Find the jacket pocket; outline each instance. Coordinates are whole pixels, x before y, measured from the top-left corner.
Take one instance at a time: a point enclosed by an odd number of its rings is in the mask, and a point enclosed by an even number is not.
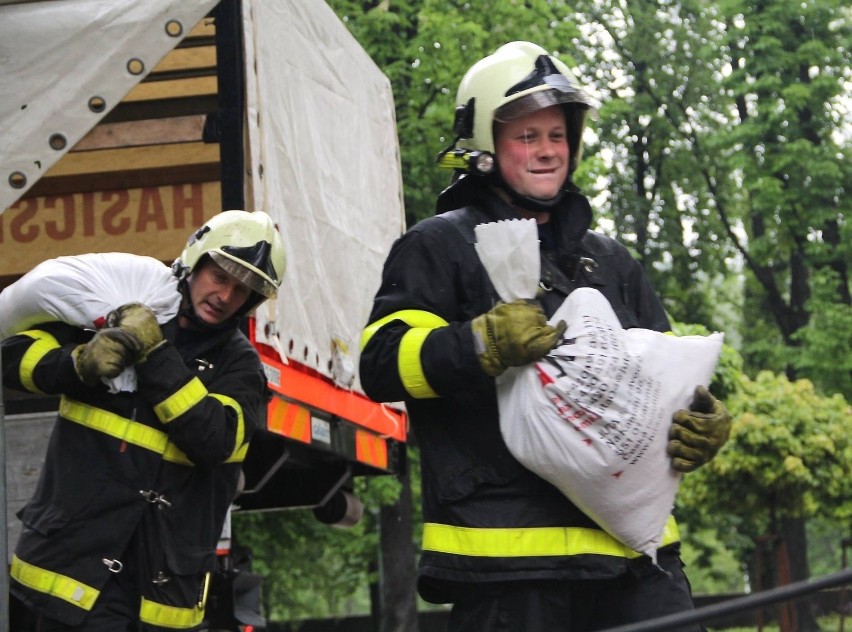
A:
[[[59,507],[51,503],[30,502],[19,511],[17,515],[24,526],[34,531],[43,536],[49,536],[63,528],[69,522],[69,517],[66,511]]]

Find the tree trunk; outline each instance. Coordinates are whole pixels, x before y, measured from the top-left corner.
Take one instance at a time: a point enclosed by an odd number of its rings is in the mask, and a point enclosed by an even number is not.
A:
[[[413,540],[412,511],[412,497],[408,468],[404,466],[399,477],[402,487],[398,501],[393,505],[382,506],[379,518],[381,559],[380,566],[381,614],[379,632],[419,632],[415,586],[416,582],[415,553]]]
[[[794,582],[807,580],[810,576],[809,566],[807,556],[807,542],[805,526],[805,520],[801,518],[782,518],[780,522],[780,536],[785,544],[789,558],[790,580]],[[814,605],[812,599],[806,596],[791,604],[791,612],[795,613],[794,620],[797,624],[794,629],[798,632],[819,632],[819,628],[814,611]]]

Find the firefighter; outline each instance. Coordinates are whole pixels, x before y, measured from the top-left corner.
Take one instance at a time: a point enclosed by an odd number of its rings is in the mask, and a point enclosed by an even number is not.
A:
[[[424,530],[417,591],[428,602],[452,604],[449,628],[452,632],[580,632],[616,626],[693,608],[690,589],[680,563],[677,524],[670,518],[656,564],[612,539],[555,488],[520,465],[509,452],[500,434],[494,378],[506,369],[538,360],[559,342],[565,324],[548,325],[546,320],[576,287],[595,287],[607,297],[624,328],[671,329],[665,311],[642,269],[622,244],[590,230],[592,207],[571,181],[581,155],[584,120],[596,105],[562,62],[530,42],[512,42],[471,66],[458,88],[453,144],[438,158],[457,167],[453,183],[438,196],[436,216],[421,221],[393,244],[361,343],[360,378],[367,395],[379,402],[405,401],[421,457]],[[539,231],[542,271],[539,300],[501,303],[476,253],[474,227],[479,223],[534,217]],[[675,413],[669,447],[673,468],[686,473],[710,459],[727,439],[731,419],[723,404],[701,388],[691,409]]]
[[[108,632],[193,629],[202,622],[211,573],[216,567],[215,548],[229,507],[236,494],[242,461],[267,399],[266,380],[256,351],[239,328],[241,317],[277,292],[286,265],[282,238],[267,213],[236,210],[219,213],[192,234],[172,267],[183,299],[177,316],[160,326],[150,308],[135,302],[117,308],[95,334],[60,322],[44,323],[6,339],[2,346],[4,384],[13,389],[60,396],[59,411],[36,492],[19,514],[23,527],[11,565],[11,591],[29,622],[11,626],[16,630]],[[130,365],[136,369],[136,390],[112,392],[106,384]]]

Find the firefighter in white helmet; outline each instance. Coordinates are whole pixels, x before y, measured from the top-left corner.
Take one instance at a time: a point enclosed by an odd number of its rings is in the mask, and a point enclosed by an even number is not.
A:
[[[241,317],[276,293],[284,275],[285,259],[282,237],[267,213],[233,210],[218,214],[193,233],[173,266],[183,301],[178,315],[161,326],[149,308],[136,302],[118,307],[95,335],[63,323],[45,323],[2,341],[4,384],[13,389],[60,395],[59,412],[36,493],[19,515],[24,526],[11,565],[11,592],[16,600],[11,612],[20,619],[15,630],[113,632],[194,629],[204,620],[206,593],[215,563],[215,548],[228,509],[236,494],[241,465],[267,399],[266,382],[258,355],[240,329]],[[138,382],[134,392],[110,392],[105,382],[134,365]]]
[[[596,105],[560,60],[530,42],[511,42],[473,65],[462,80],[457,94],[454,143],[438,157],[441,164],[455,169],[453,182],[438,198],[438,214],[415,225],[392,246],[361,344],[360,378],[367,395],[378,401],[404,401],[420,449],[424,523],[418,589],[426,601],[452,604],[450,632],[496,632],[503,629],[530,632],[582,632],[608,628],[692,608],[689,586],[681,568],[676,524],[670,519],[658,557],[659,566],[613,539],[554,487],[517,463],[500,434],[495,378],[509,367],[523,366],[540,359],[559,342],[566,324],[548,325],[547,320],[576,287],[595,287],[608,299],[623,326],[665,331],[671,328],[662,305],[638,262],[618,242],[590,230],[592,210],[571,180],[581,153],[584,122]],[[502,303],[477,254],[475,225],[519,218],[535,218],[540,233],[541,275],[538,300]],[[669,448],[675,470],[690,471],[710,459],[726,440],[731,420],[723,404],[702,390],[691,408],[675,414]]]

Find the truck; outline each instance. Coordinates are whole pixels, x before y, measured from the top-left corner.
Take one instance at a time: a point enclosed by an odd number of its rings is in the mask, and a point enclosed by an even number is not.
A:
[[[253,440],[244,467],[245,483],[232,511],[310,509],[324,523],[346,525],[358,520],[361,508],[352,488],[355,477],[398,474],[405,466],[407,418],[403,407],[374,403],[363,394],[357,375],[358,343],[388,248],[404,229],[402,182],[391,83],[322,0],[0,0],[0,275],[0,291],[46,259],[92,252],[130,252],[172,263],[189,233],[216,213],[228,209],[264,210],[274,217],[285,241],[288,265],[279,295],[256,310],[246,322],[246,331],[260,355],[271,391],[264,428]],[[55,415],[56,399],[4,391],[0,423],[3,526],[0,551],[10,559],[20,527],[15,515],[33,491]],[[234,567],[226,530],[221,547],[223,594],[230,592],[241,570]],[[211,626],[233,630],[239,624],[230,603]]]

